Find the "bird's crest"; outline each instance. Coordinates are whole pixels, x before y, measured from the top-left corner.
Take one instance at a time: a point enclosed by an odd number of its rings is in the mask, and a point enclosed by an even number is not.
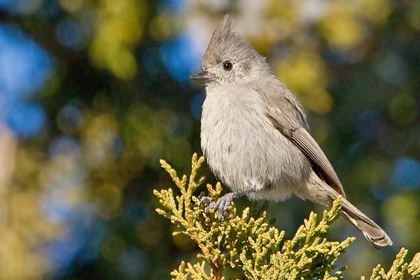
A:
[[[220,63],[224,56],[228,55],[235,58],[239,59],[247,57],[248,58],[258,55],[237,33],[233,31],[233,21],[227,13],[221,22],[219,22],[213,34],[203,59],[203,69],[206,69],[206,66],[214,64]]]

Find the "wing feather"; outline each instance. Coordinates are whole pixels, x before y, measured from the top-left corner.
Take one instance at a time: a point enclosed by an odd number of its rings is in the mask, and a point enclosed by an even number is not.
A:
[[[273,125],[279,131],[292,142],[312,161],[314,170],[322,180],[323,180],[345,198],[343,187],[334,169],[324,153],[317,143],[310,134],[305,112],[301,104],[289,89],[279,81],[267,87],[255,89],[260,93],[261,98],[265,101],[266,107],[266,115]]]
[[[291,139],[312,161],[315,164],[322,176],[320,177],[323,179],[340,194],[345,197],[344,189],[334,169],[324,153],[317,143],[312,137],[307,130],[301,127],[296,129],[292,130],[291,135]]]

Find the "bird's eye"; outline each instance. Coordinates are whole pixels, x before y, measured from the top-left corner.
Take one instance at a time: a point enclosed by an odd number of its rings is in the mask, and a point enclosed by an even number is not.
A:
[[[233,64],[229,61],[225,61],[224,63],[223,61],[223,66],[224,70],[228,71],[232,70],[233,66]]]

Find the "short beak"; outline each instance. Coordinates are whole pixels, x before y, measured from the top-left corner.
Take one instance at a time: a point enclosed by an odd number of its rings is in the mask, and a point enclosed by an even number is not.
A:
[[[212,75],[209,73],[205,71],[202,72],[191,76],[190,75],[190,79],[197,81],[206,82],[212,79]]]

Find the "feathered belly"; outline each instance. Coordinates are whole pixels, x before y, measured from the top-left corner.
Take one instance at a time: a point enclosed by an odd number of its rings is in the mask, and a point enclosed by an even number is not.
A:
[[[271,198],[271,192],[275,191],[285,197],[289,195],[293,187],[301,184],[309,174],[310,163],[300,150],[271,125],[265,117],[255,112],[241,108],[237,111],[231,106],[229,111],[225,110],[223,115],[215,114],[211,111],[206,111],[204,105],[201,128],[201,147],[211,169],[224,183],[234,191],[240,191],[255,188],[258,192],[255,197],[267,199],[282,199],[278,196]]]

